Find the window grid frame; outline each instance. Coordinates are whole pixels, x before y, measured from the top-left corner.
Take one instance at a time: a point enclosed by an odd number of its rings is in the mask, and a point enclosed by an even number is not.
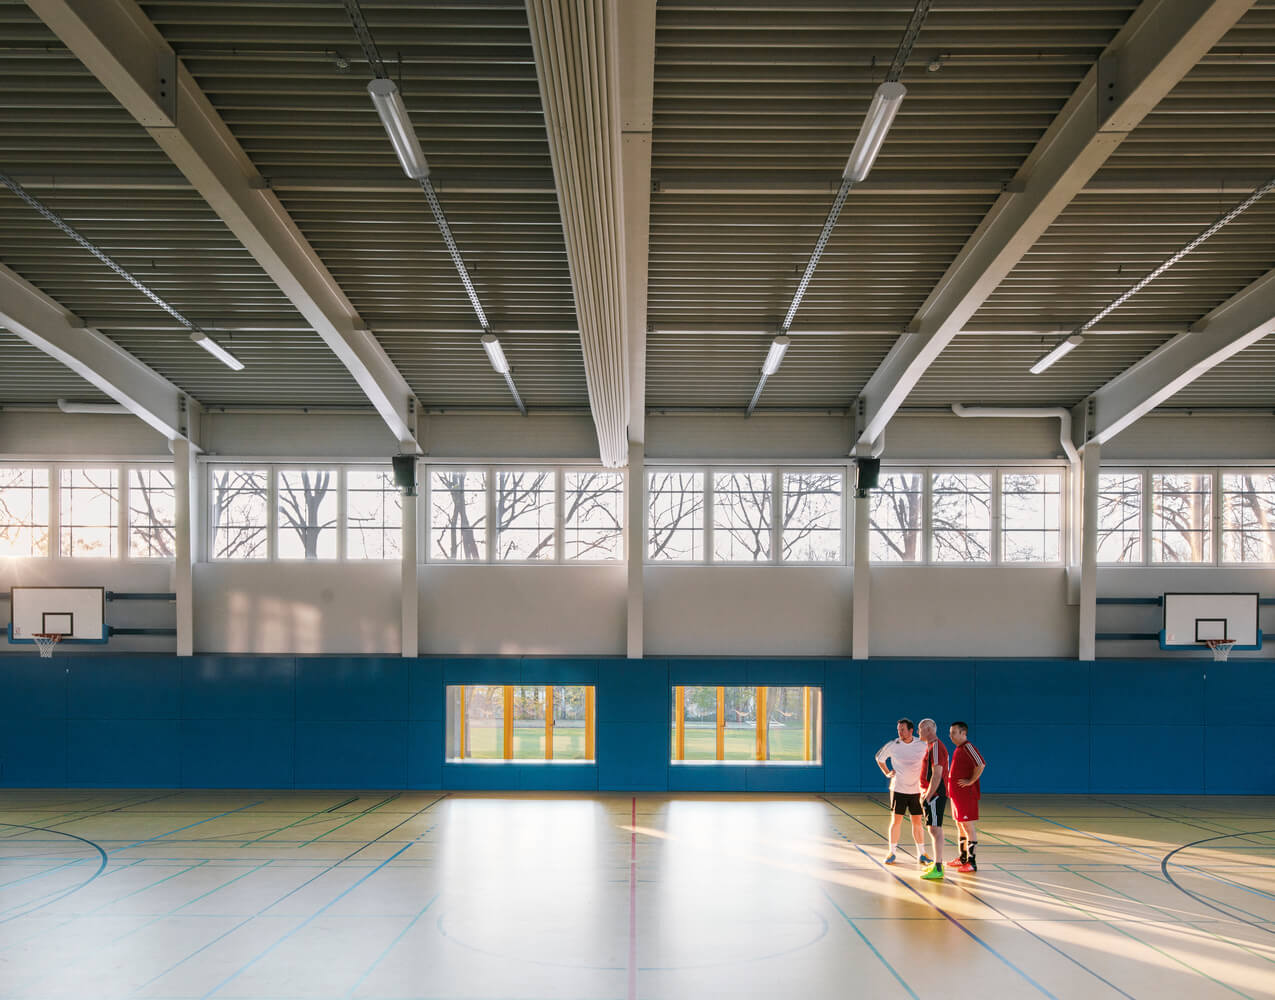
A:
[[[54,462],[51,467],[50,487],[53,493],[51,497],[50,521],[54,520],[56,510],[57,534],[53,537],[51,525],[51,556],[61,560],[89,559],[104,562],[116,562],[127,558],[127,490],[128,466],[118,462],[86,462]],[[85,556],[62,552],[62,536],[64,504],[62,477],[63,472],[76,470],[109,470],[116,473],[114,543],[116,553],[105,556]],[[72,527],[88,527],[82,525]]]
[[[629,469],[615,470],[590,466],[565,466],[558,466],[558,535],[560,547],[560,563],[567,565],[605,566],[626,565],[628,561],[629,547],[628,501],[632,478]],[[619,515],[620,531],[619,551],[617,556],[603,559],[590,559],[572,558],[567,555],[566,520],[565,502],[567,493],[565,483],[568,472],[596,471],[606,474],[618,474],[621,499]]]
[[[1221,476],[1219,467],[1175,463],[1146,466],[1142,469],[1145,529],[1144,534],[1144,552],[1145,560],[1141,565],[1148,569],[1218,567],[1222,565],[1220,552],[1221,538],[1221,517],[1220,502]],[[1210,558],[1196,561],[1155,561],[1153,557],[1155,548],[1154,521],[1155,498],[1154,483],[1156,474],[1163,476],[1176,475],[1210,476],[1210,487],[1207,493],[1210,505],[1208,540],[1212,550]],[[1226,565],[1257,565],[1236,563]]]
[[[1275,477],[1275,465],[1244,466],[1218,466],[1213,469],[1215,490],[1213,501],[1215,531],[1214,552],[1216,565],[1224,567],[1247,568],[1267,568],[1275,566],[1275,560],[1258,561],[1228,560],[1224,558],[1225,540],[1224,534],[1225,517],[1223,507],[1223,502],[1227,494],[1223,486],[1223,477],[1229,475],[1245,475],[1264,474]]]
[[[176,523],[179,519],[176,515],[177,494],[176,475],[176,464],[166,465],[160,463],[148,463],[144,464],[130,464],[123,467],[123,477],[121,491],[121,504],[124,533],[124,546],[122,550],[125,558],[132,562],[158,564],[176,560],[176,551],[173,556],[131,556],[131,548],[132,476],[135,471],[155,471],[167,469],[172,470],[173,478],[173,495],[175,511],[174,522],[174,543],[176,539]]]
[[[845,566],[850,564],[849,553],[853,543],[851,513],[852,503],[848,502],[849,477],[846,464],[823,466],[782,465],[773,468],[772,493],[773,531],[772,548],[776,564],[783,566],[804,567],[822,567]],[[819,475],[831,470],[839,476],[840,515],[837,522],[840,535],[839,556],[837,560],[815,560],[785,559],[783,553],[783,502],[788,492],[783,488],[784,477],[791,475]]]
[[[1067,470],[1060,467],[1034,466],[1018,467],[996,467],[994,490],[994,502],[996,529],[996,548],[994,565],[1009,567],[1065,567],[1067,563],[1070,518],[1069,497],[1069,484]],[[1007,560],[1004,556],[1004,476],[1016,474],[1043,475],[1059,475],[1058,500],[1058,558],[1053,560]],[[1032,531],[1043,534],[1051,529],[1015,529]],[[1039,496],[1051,495],[1039,492]]]
[[[44,471],[46,475],[46,484],[44,488],[48,511],[47,537],[45,554],[1,557],[15,561],[59,558],[60,538],[59,498],[57,494],[59,475],[55,464],[45,461],[23,461],[16,458],[0,463],[0,467]],[[19,487],[34,494],[40,487]]]
[[[1099,469],[1099,493],[1101,493],[1101,476],[1105,475],[1138,476],[1140,484],[1139,509],[1140,513],[1138,559],[1127,561],[1098,561],[1097,565],[1102,567],[1128,568],[1149,566],[1150,542],[1149,526],[1150,512],[1150,469],[1119,465],[1114,467]]]
[[[290,564],[333,563],[345,561],[343,553],[343,541],[345,532],[344,513],[345,478],[343,466],[333,463],[270,463],[270,495],[272,499],[270,512],[271,554],[268,561]],[[285,557],[278,555],[281,530],[278,507],[281,494],[280,483],[285,472],[329,472],[334,474],[337,492],[335,520],[331,528],[336,534],[336,555],[329,557],[317,556],[313,559],[293,556]]]

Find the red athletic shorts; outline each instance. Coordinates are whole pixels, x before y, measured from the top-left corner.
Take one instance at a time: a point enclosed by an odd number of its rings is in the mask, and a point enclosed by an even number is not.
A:
[[[951,795],[950,800],[950,806],[953,816],[958,822],[977,821],[979,817],[979,796],[969,796]]]

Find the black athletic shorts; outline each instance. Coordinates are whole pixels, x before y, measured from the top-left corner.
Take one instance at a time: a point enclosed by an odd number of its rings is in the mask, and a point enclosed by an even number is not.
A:
[[[947,797],[941,794],[923,803],[923,807],[927,825],[933,827],[942,827],[947,803]]]
[[[905,793],[891,792],[891,810],[894,814],[918,816],[922,814],[922,808],[919,793]]]

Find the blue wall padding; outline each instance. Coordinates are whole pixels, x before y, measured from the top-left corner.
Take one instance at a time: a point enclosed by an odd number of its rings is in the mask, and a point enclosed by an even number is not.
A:
[[[743,658],[612,659],[567,657],[332,657],[81,655],[45,659],[19,653],[0,657],[0,785],[11,787],[379,788],[608,791],[885,792],[871,755],[893,735],[896,718],[933,716],[944,735],[952,719],[964,718],[989,763],[987,792],[1275,793],[1275,757],[1260,750],[1275,743],[1275,688],[1268,663],[1162,659],[1129,661]],[[444,685],[461,683],[596,684],[596,764],[444,763]],[[817,686],[823,689],[823,761],[821,765],[670,765],[671,687],[676,685]]]

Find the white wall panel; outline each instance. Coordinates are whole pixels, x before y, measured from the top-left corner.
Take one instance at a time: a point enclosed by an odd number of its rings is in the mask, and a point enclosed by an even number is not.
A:
[[[58,412],[16,412],[0,411],[0,460],[16,455],[29,456],[48,456],[50,460],[63,456],[88,459],[94,456],[156,458],[171,461],[171,453],[164,437],[131,414],[65,414]]]

